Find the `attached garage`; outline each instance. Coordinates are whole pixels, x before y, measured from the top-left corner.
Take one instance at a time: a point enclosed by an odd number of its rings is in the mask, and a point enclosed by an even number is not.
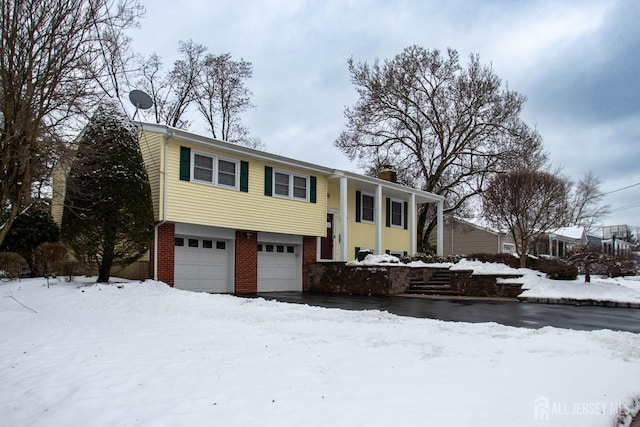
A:
[[[230,239],[211,237],[213,236],[184,235],[176,234],[174,249],[174,286],[179,289],[202,292],[217,293],[233,293],[234,281],[233,275],[234,257],[234,241]]]
[[[258,240],[258,251],[257,262],[258,260],[257,287],[259,292],[302,291],[302,238],[297,236],[278,235],[267,233],[260,233]]]

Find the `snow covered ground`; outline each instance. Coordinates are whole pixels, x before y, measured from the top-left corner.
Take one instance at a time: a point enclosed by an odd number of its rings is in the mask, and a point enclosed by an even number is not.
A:
[[[640,334],[606,331],[583,332],[552,328],[522,329],[492,324],[467,324],[401,317],[378,311],[355,312],[177,290],[156,282],[109,284],[57,283],[48,288],[44,279],[31,279],[20,282],[0,282],[0,423],[4,426],[383,426],[611,426],[618,409],[640,394]]]

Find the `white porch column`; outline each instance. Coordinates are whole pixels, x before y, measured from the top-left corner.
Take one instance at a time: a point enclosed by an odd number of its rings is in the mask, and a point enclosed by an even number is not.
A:
[[[382,190],[382,186],[377,185],[374,199],[375,201],[375,211],[374,215],[375,221],[375,252],[378,256],[384,253],[383,248],[382,237],[383,233],[382,224],[383,220],[382,197],[383,199]]]
[[[409,251],[408,255],[411,256],[416,253],[417,245],[417,219],[416,198],[414,193],[412,193],[409,200],[408,207],[409,208],[408,217],[409,243]]]
[[[440,200],[437,204],[437,255],[443,256],[443,205],[444,201]]]
[[[341,257],[341,261],[348,261],[347,248],[348,248],[347,241],[347,236],[348,198],[348,180],[346,176],[341,176],[340,179],[340,239]]]

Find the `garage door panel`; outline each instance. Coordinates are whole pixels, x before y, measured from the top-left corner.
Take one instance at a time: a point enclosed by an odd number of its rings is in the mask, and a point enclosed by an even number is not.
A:
[[[301,269],[300,246],[298,245],[271,243],[259,243],[258,250],[258,291],[263,292],[286,291],[302,291]]]
[[[204,239],[188,236],[180,236],[176,238],[174,280],[176,288],[194,291],[209,292],[232,292],[231,280],[232,276],[231,270],[232,264],[230,245],[225,241],[217,241],[208,238]]]

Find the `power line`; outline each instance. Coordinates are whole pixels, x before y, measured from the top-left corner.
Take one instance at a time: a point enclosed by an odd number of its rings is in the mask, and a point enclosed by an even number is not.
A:
[[[624,190],[628,189],[633,187],[640,186],[640,182],[627,186],[623,187],[618,189],[603,193],[603,195],[607,195],[610,194]]]
[[[614,209],[610,212],[618,212],[624,210],[631,209],[636,207],[640,207],[640,202],[629,205],[623,206],[619,208]]]

